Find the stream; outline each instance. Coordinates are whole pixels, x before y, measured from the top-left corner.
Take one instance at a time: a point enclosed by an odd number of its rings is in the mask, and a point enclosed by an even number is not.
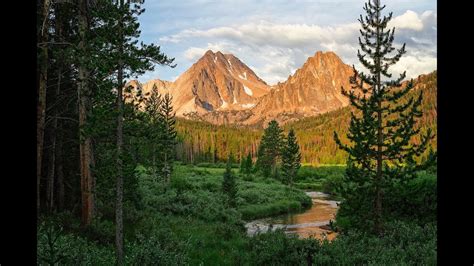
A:
[[[295,234],[302,238],[307,238],[312,237],[320,239],[328,238],[326,239],[331,240],[338,234],[329,229],[329,224],[330,220],[334,220],[338,209],[338,201],[329,200],[327,199],[329,195],[321,192],[312,191],[305,193],[312,198],[313,204],[311,208],[301,213],[293,213],[271,217],[251,221],[245,224],[247,230],[247,234],[251,236],[260,233],[268,232],[270,230],[283,229],[286,234]]]

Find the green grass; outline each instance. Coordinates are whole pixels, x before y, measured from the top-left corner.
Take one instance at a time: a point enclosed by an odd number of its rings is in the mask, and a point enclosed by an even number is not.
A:
[[[243,221],[292,212],[300,211],[311,206],[311,199],[301,190],[283,185],[278,181],[254,175],[253,181],[245,181],[240,176],[237,169],[232,169],[237,178],[237,210],[229,208],[224,205],[224,196],[221,191],[221,185],[225,169],[217,167],[208,167],[176,164],[172,175],[170,188],[165,190],[160,183],[154,182],[143,170],[139,177],[141,190],[146,208],[143,212],[149,214],[139,226],[143,235],[151,235],[158,228],[167,228],[179,239],[188,241],[190,247],[187,253],[190,265],[232,265],[239,256],[239,252],[247,248],[249,239],[246,235]]]
[[[237,207],[244,220],[249,220],[291,212],[300,211],[311,206],[312,203],[310,198],[304,194],[302,190],[295,188],[291,188],[272,179],[266,179],[258,176],[253,178],[253,181],[245,181],[237,175],[238,170],[233,170],[238,177],[237,180],[238,191],[237,196]],[[193,188],[197,190],[211,191],[217,193],[219,192],[225,169],[219,168],[212,168],[187,165],[177,165],[172,179],[176,180],[185,179],[187,183],[186,185],[189,189]]]
[[[321,182],[322,181],[314,181],[312,182],[298,182],[294,184],[295,187],[299,189],[306,190],[322,191],[323,190],[323,186]]]
[[[406,263],[412,261],[421,263],[430,262],[436,257],[436,245],[435,228],[424,229],[409,224],[395,225],[394,237],[380,240],[375,238],[359,234],[338,237],[333,244],[325,243],[321,244],[315,240],[301,240],[290,238],[281,232],[270,233],[252,237],[247,237],[244,225],[245,221],[263,217],[298,211],[311,206],[311,199],[300,189],[323,190],[331,190],[331,183],[338,182],[345,168],[336,166],[314,167],[304,166],[294,187],[290,188],[273,179],[253,175],[253,181],[245,181],[237,174],[239,170],[233,170],[237,176],[238,194],[236,210],[225,205],[225,197],[221,191],[221,184],[225,168],[175,164],[170,186],[165,186],[150,176],[144,167],[137,170],[141,208],[135,209],[126,206],[125,213],[134,218],[133,222],[125,223],[126,237],[125,245],[127,265],[302,265],[310,253],[317,265],[392,264],[400,258]],[[42,225],[39,229],[38,251],[44,264],[45,260],[53,254],[63,258],[60,264],[70,263],[112,265],[114,258],[114,237],[113,222],[106,220],[99,220],[86,230],[69,228],[61,232],[57,242],[51,247],[46,227]],[[414,183],[410,193],[400,192],[409,195],[417,192],[425,187],[432,179],[423,177]],[[65,224],[69,221],[74,221],[74,216],[63,214],[60,224]],[[399,247],[397,239],[406,239],[407,247]],[[410,234],[415,229],[416,236]],[[421,203],[426,198],[419,198]]]
[[[322,165],[318,166],[304,165],[299,169],[297,176],[295,180],[294,187],[303,190],[317,191],[321,191],[330,194],[333,198],[337,198],[337,194],[336,187],[341,182],[345,172],[345,165]]]

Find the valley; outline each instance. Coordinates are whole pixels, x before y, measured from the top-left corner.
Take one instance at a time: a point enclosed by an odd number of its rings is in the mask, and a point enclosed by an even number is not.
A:
[[[436,61],[436,10],[424,10],[434,4],[398,3],[387,12],[379,0],[368,0],[363,6],[349,1],[303,1],[299,4],[221,1],[157,1],[147,4],[143,1],[62,1],[38,0],[37,5],[36,132],[36,197],[35,256],[37,265],[389,265],[436,265],[438,252],[437,119],[438,76]],[[21,262],[22,256],[16,256],[13,264],[35,264]],[[14,233],[26,231],[23,226]]]

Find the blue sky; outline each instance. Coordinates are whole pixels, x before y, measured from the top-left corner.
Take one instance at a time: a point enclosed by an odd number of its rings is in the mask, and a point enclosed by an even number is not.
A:
[[[146,10],[139,18],[142,32],[141,39],[146,43],[157,43],[167,55],[175,58],[176,68],[156,66],[154,72],[148,72],[138,78],[142,82],[156,78],[172,81],[187,69],[209,49],[234,54],[252,69],[263,79],[270,84],[285,80],[311,56],[317,51],[335,51],[345,63],[359,65],[356,56],[358,45],[357,41],[359,25],[357,19],[363,12],[362,8],[365,1],[347,0],[295,0],[291,1],[265,0],[258,1],[232,0],[211,1],[207,0],[146,0],[143,6]],[[396,27],[395,40],[396,47],[406,42],[407,53],[398,64],[391,69],[397,74],[406,69],[408,77],[413,77],[436,69],[437,31],[437,10],[436,1],[417,0],[381,0],[387,6],[384,11],[392,11],[394,18],[391,25]]]

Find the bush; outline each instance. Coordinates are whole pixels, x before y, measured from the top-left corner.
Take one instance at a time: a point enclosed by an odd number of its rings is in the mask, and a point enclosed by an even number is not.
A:
[[[103,246],[84,238],[67,233],[60,227],[44,223],[39,225],[37,233],[37,257],[39,265],[114,265],[115,258],[113,246],[107,245]]]
[[[325,179],[323,180],[322,184],[322,188],[323,192],[334,195],[338,194],[337,193],[337,188],[342,184],[343,180],[343,175],[330,175]]]
[[[131,265],[189,265],[189,258],[187,253],[189,248],[189,242],[187,241],[183,242],[176,238],[172,232],[168,230],[156,230],[153,234],[146,236],[142,235],[138,235],[137,240],[126,245],[127,254],[126,259],[126,264]]]
[[[395,219],[412,220],[416,221],[420,224],[436,221],[437,207],[437,179],[436,175],[427,171],[420,171],[413,180],[411,180],[405,185],[399,183],[394,185],[386,194],[386,203],[388,214],[391,219]]]
[[[308,190],[319,191],[323,190],[323,188],[322,184],[318,181],[316,182],[310,182],[312,183],[302,182],[294,183],[294,187],[298,188],[299,189]]]
[[[395,220],[412,221],[418,224],[423,224],[436,221],[437,205],[437,181],[436,176],[424,171],[417,173],[415,178],[407,181],[406,183],[395,183],[390,186],[385,188],[383,200],[383,217],[386,222]],[[357,228],[360,230],[366,230],[372,227],[372,221],[374,192],[369,188],[359,188],[356,193],[352,193],[343,200],[338,211],[336,221],[337,227],[342,229]]]
[[[239,210],[242,214],[242,218],[245,220],[250,220],[265,217],[286,213],[299,211],[303,209],[303,204],[297,201],[291,201],[284,200],[271,203],[257,205],[247,206],[240,208]]]
[[[250,239],[248,247],[247,255],[245,259],[249,265],[312,265],[307,262],[311,262],[313,254],[315,254],[319,248],[318,241],[312,239],[300,240],[294,236],[287,236],[282,230],[275,230],[277,231],[257,235],[251,239]]]
[[[315,265],[322,265],[328,264],[335,265],[436,265],[437,231],[435,224],[428,224],[424,226],[420,226],[414,223],[407,223],[399,221],[395,221],[390,223],[386,224],[386,233],[383,237],[379,237],[355,230],[351,230],[345,235],[340,235],[330,243],[324,243],[321,247],[320,253],[315,256]]]
[[[297,175],[295,179],[295,181],[308,180],[318,180],[324,177],[318,172],[318,171],[316,167],[310,166],[301,166],[297,173]]]
[[[287,235],[279,230],[258,235],[250,239],[247,248],[246,259],[250,264],[261,265],[436,265],[437,253],[436,225],[432,224],[421,226],[411,223],[406,223],[398,221],[387,224],[387,232],[385,236],[379,237],[354,230],[350,230],[344,235],[340,235],[331,242],[312,239],[301,240]]]
[[[312,182],[321,180],[329,177],[336,176],[342,177],[344,175],[345,171],[345,167],[343,166],[321,166],[317,167],[309,166],[302,166],[299,170],[297,174],[297,177],[295,181],[303,182],[307,182],[312,181]]]
[[[251,174],[247,175],[245,174],[243,175],[242,176],[242,180],[249,182],[255,181],[254,180],[254,176]]]

